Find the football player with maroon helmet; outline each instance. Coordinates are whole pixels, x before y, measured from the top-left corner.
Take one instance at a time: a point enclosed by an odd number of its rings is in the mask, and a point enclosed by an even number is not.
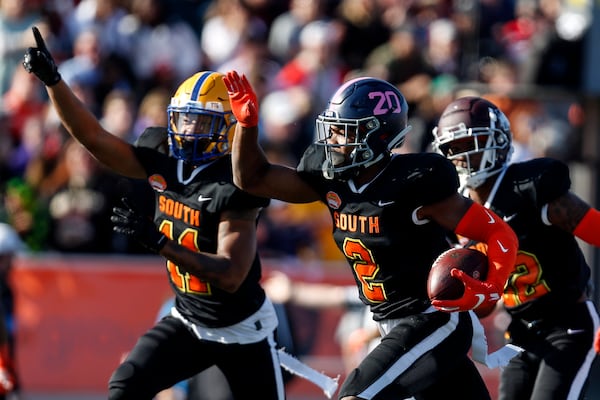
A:
[[[471,310],[482,303],[494,303],[499,299],[508,268],[514,264],[517,246],[516,237],[507,225],[493,213],[457,193],[458,177],[451,163],[437,154],[393,154],[392,150],[402,144],[408,131],[406,99],[396,87],[383,80],[365,77],[348,81],[333,94],[325,111],[316,118],[317,141],[307,148],[296,169],[269,163],[258,144],[258,104],[255,93],[245,77],[231,71],[225,77],[233,112],[238,120],[232,153],[234,181],[239,187],[256,195],[297,203],[321,201],[329,208],[332,218],[334,239],[347,260],[357,285],[357,295],[370,308],[382,334],[382,341],[344,381],[338,399],[401,399],[413,396],[423,399],[457,398],[478,400],[490,398],[485,384],[467,353],[471,347],[474,329],[479,323]],[[490,266],[487,280],[479,281],[459,272],[458,276],[465,284],[465,294],[457,300],[436,300],[433,307],[427,295],[428,272],[437,255],[448,249],[447,232],[453,232],[488,243]]]
[[[503,305],[512,318],[506,333],[510,342],[526,350],[510,361],[501,373],[500,400],[531,399],[580,399],[594,357],[593,338],[599,323],[598,312],[586,295],[590,279],[591,271],[575,238],[579,238],[595,246],[600,246],[600,213],[570,191],[571,183],[568,168],[563,162],[549,158],[540,158],[511,164],[512,134],[508,119],[497,106],[484,98],[471,96],[454,100],[444,110],[434,131],[433,148],[455,164],[465,195],[499,215],[513,228],[519,238],[519,248],[516,262],[504,288]]]
[[[235,398],[280,400],[285,397],[282,373],[274,338],[278,316],[260,284],[261,268],[256,246],[256,223],[260,209],[268,205],[269,200],[243,192],[232,183],[230,144],[236,123],[221,73],[209,71],[198,72],[180,84],[168,107],[169,126],[162,128],[169,135],[170,155],[155,149],[134,146],[106,131],[94,116],[76,97],[63,80],[38,30],[33,27],[37,47],[27,49],[22,65],[45,83],[47,92],[65,128],[103,164],[124,176],[148,180],[155,193],[155,212],[153,221],[127,202],[115,208],[112,218],[116,231],[130,236],[166,259],[166,273],[175,295],[175,304],[169,315],[159,321],[142,336],[110,378],[108,399],[151,399],[157,393],[216,364],[224,374]]]

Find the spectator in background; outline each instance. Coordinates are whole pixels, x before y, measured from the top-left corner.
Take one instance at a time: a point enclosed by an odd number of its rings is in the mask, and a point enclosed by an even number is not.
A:
[[[305,25],[300,32],[300,50],[290,61],[284,64],[275,78],[273,89],[291,89],[306,91],[306,97],[310,98],[310,109],[307,115],[313,115],[325,106],[329,97],[344,80],[346,75],[349,71],[339,52],[339,47],[342,33],[336,23],[317,20]]]
[[[304,224],[291,218],[293,211],[286,203],[277,201],[272,201],[269,207],[264,210],[259,221],[257,236],[259,253],[262,257],[280,259],[292,258],[307,259],[315,259],[317,254],[313,246],[315,239],[313,236],[308,224]]]
[[[48,200],[48,210],[50,218],[50,228],[48,240],[49,248],[56,251],[72,253],[108,253],[112,251],[112,240],[113,234],[110,218],[112,208],[118,201],[112,197],[116,195],[116,176],[100,165],[77,141],[69,140],[64,147],[64,152],[60,161],[64,165],[65,181]]]
[[[134,97],[130,91],[121,89],[113,89],[106,97],[102,105],[102,113],[99,120],[103,127],[115,135],[128,142],[133,143],[136,139],[132,133],[136,117],[137,109]]]
[[[167,113],[164,111],[167,107],[170,101],[171,95],[169,91],[164,88],[160,87],[150,90],[142,99],[138,108],[133,126],[133,134],[134,138],[139,139],[146,127],[153,127],[166,126],[168,122],[167,119]]]
[[[21,239],[31,251],[39,251],[47,249],[48,241],[49,223],[49,219],[46,208],[37,198],[35,190],[26,182],[22,178],[15,177],[6,182],[3,188],[3,199],[0,210],[0,221],[4,221],[11,225]]]
[[[126,25],[130,30],[128,39],[131,43],[131,49],[127,55],[127,59],[131,65],[137,81],[136,90],[141,97],[151,89],[160,86],[170,91],[188,77],[199,70],[203,63],[203,59],[199,38],[187,22],[173,14],[167,13],[166,0],[132,0],[130,6],[130,13],[125,18]]]
[[[272,78],[277,75],[281,67],[280,63],[272,56],[267,46],[267,27],[260,23],[251,23],[246,28],[241,37],[238,45],[231,56],[219,66],[219,71],[226,71],[232,69],[239,69],[245,73],[250,81],[257,86],[257,92],[262,97],[272,90]]]
[[[462,69],[460,63],[460,43],[457,28],[451,20],[443,18],[432,21],[428,27],[427,33],[427,37],[424,50],[424,54],[428,64],[433,68],[435,75],[442,74],[451,74],[460,78]]]
[[[131,44],[130,37],[127,36],[127,22],[124,18],[127,14],[127,10],[122,6],[125,2],[118,0],[81,0],[68,11],[64,12],[61,36],[62,43],[68,52],[75,52],[70,48],[83,31],[93,31],[98,34],[100,51],[105,55],[114,54],[124,57],[131,51]]]
[[[6,223],[0,223],[0,399],[5,400],[9,392],[12,395],[18,395],[21,386],[15,361],[16,349],[15,351],[16,322],[14,304],[14,295],[11,278],[11,273],[14,263],[14,257],[18,254],[26,251],[27,247],[21,240],[19,236],[12,226]]]
[[[538,11],[534,31],[528,39],[530,43],[525,61],[520,66],[521,82],[549,87],[559,87],[572,90],[581,88],[584,57],[585,34],[589,26],[591,12],[589,4],[579,8],[579,12],[573,13],[566,2],[559,0],[539,0]]]
[[[0,185],[4,184],[7,181],[14,176],[14,174],[10,166],[10,159],[14,144],[12,136],[6,133],[9,129],[9,114],[5,111],[0,101]]]
[[[271,53],[279,63],[284,64],[293,58],[300,49],[300,33],[303,27],[309,23],[318,20],[326,19],[325,7],[326,1],[320,0],[291,0],[289,3],[289,9],[276,17],[270,26],[268,37],[268,48]]]
[[[41,172],[35,171],[37,167],[36,160],[40,159],[43,155],[45,144],[45,138],[46,134],[43,115],[37,114],[28,117],[24,122],[19,143],[13,149],[8,159],[12,170],[16,175],[21,177],[35,188],[35,184],[39,181]]]
[[[274,151],[280,151],[286,154],[292,164],[299,160],[304,148],[313,141],[314,133],[313,125],[309,118],[312,107],[311,103],[310,92],[299,86],[293,86],[289,88],[271,91],[262,98],[261,107],[261,142]]]
[[[101,60],[103,56],[100,43],[100,33],[93,25],[79,30],[73,41],[72,56],[63,61],[60,65],[61,71],[63,71],[64,79],[68,82],[76,81],[91,87],[96,95],[95,88],[99,85],[103,72],[100,67],[101,65]]]
[[[532,1],[517,1],[514,6],[512,18],[496,25],[495,30],[488,27],[486,30],[489,34],[485,43],[492,43],[496,47],[501,47],[497,54],[488,54],[496,59],[499,54],[504,56],[507,61],[519,69],[522,64],[528,62],[527,59],[531,51],[530,47],[533,45],[531,38],[536,29],[536,22],[538,10],[536,2]],[[495,31],[496,38],[492,38],[491,34]]]
[[[389,39],[390,27],[384,19],[386,14],[386,7],[390,8],[394,7],[393,2],[389,2],[386,6],[379,0],[341,0],[334,10],[335,20],[340,32],[337,45],[339,48],[339,56],[344,62],[350,70],[358,69],[362,68],[364,61],[372,49],[382,44]],[[389,21],[397,25],[397,21]]]
[[[2,95],[7,91],[11,84],[16,66],[21,58],[23,53],[29,46],[33,44],[29,33],[32,26],[37,25],[46,36],[49,36],[48,26],[43,22],[39,7],[33,7],[28,0],[2,0],[0,3],[0,61],[0,95]]]
[[[202,28],[201,37],[201,47],[204,57],[204,65],[213,70],[221,72],[223,64],[233,58],[244,41],[246,35],[251,32],[262,32],[266,35],[267,28],[262,20],[251,15],[244,3],[240,0],[214,0],[206,11],[204,24]]]
[[[10,135],[13,147],[17,147],[21,142],[25,121],[32,116],[38,116],[46,110],[47,104],[41,93],[39,83],[25,72],[18,70],[12,75],[12,80],[9,89],[2,97],[0,101],[3,105],[4,112],[8,115],[8,131],[1,133]],[[12,172],[19,177],[23,172],[24,168],[21,166]]]
[[[115,89],[132,91],[136,84],[136,80],[125,56],[121,55],[102,46],[102,31],[95,24],[81,27],[73,41],[72,56],[65,59],[60,65],[65,80],[71,84],[83,85],[93,96],[94,103],[101,104],[105,101],[105,97]]]

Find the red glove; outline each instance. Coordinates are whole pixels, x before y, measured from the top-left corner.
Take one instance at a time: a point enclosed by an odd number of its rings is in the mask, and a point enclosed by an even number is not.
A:
[[[594,340],[594,349],[596,353],[600,353],[600,327],[596,332]]]
[[[451,271],[451,276],[461,280],[465,287],[465,292],[461,298],[453,300],[432,300],[432,305],[439,310],[448,312],[459,311],[466,311],[482,307],[491,306],[501,299],[502,289],[497,287],[492,283],[478,280],[473,278],[459,269],[453,268]]]
[[[239,76],[236,71],[230,71],[222,78],[227,88],[233,113],[241,127],[254,127],[258,125],[258,106],[257,97],[253,89],[245,75]]]

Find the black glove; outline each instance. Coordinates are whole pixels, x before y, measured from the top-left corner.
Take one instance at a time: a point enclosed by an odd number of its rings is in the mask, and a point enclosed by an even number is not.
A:
[[[23,61],[23,67],[30,73],[34,73],[45,85],[50,86],[57,84],[61,80],[61,76],[54,61],[52,56],[48,50],[42,37],[38,29],[34,26],[32,29],[37,47],[29,47],[24,56]]]
[[[130,206],[127,198],[121,198],[122,202],[126,208],[114,207],[113,214],[110,221],[114,223],[113,231],[132,237],[142,245],[151,251],[157,253],[164,247],[168,239],[163,233],[159,232],[151,219],[138,213]]]

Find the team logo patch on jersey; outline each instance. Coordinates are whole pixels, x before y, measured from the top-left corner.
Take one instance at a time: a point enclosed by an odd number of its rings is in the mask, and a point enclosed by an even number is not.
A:
[[[341,200],[338,194],[334,192],[330,191],[326,195],[327,204],[333,209],[337,209],[339,208],[341,204]]]
[[[149,176],[148,181],[150,185],[154,190],[159,192],[163,192],[167,189],[167,185],[166,181],[162,175],[158,174],[154,174],[154,175]]]

